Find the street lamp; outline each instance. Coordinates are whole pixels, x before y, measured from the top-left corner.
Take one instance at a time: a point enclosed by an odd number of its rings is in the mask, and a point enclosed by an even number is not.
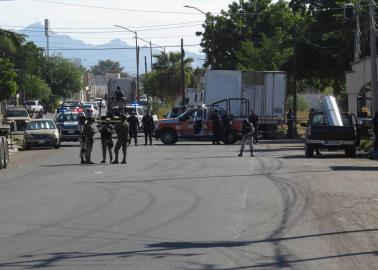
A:
[[[206,13],[198,8],[194,6],[185,5],[184,7],[187,8],[195,9],[195,10],[199,11],[199,12],[204,14],[205,15],[206,15],[211,12]]]
[[[128,31],[135,34],[136,50],[136,57],[137,75],[136,92],[134,95],[134,100],[136,100],[136,97],[139,92],[139,55],[138,40],[137,31],[134,31],[127,28],[123,26],[117,25],[113,25],[116,27],[118,27]]]

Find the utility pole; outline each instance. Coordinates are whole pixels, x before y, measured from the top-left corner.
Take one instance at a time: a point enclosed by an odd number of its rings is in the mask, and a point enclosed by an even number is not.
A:
[[[49,21],[48,19],[45,19],[45,28],[46,44],[46,55],[48,59],[49,57],[49,33],[50,29],[48,28],[50,28]]]
[[[152,73],[152,66],[153,62],[152,64],[153,60],[152,48],[152,44],[151,41],[149,42],[150,46],[150,64],[151,66],[150,67]]]
[[[377,84],[377,72],[376,51],[376,38],[375,17],[375,8],[373,0],[370,0],[369,10],[370,12],[370,41],[371,63],[371,83],[372,99],[373,105],[372,116],[374,116],[376,111],[377,113],[378,111],[378,105]]]
[[[147,56],[144,57],[145,63],[145,74],[147,74]]]
[[[135,41],[136,57],[137,75],[136,90],[135,88],[134,100],[136,100],[136,97],[139,92],[139,55],[138,38],[137,31],[134,31],[127,28],[123,26],[117,25],[113,25],[116,27],[118,27],[126,30],[132,33],[134,33],[135,37]]]
[[[182,99],[182,105],[184,108],[185,104],[185,81],[184,64],[184,55],[185,57],[184,47],[183,38],[181,38],[181,81]]]

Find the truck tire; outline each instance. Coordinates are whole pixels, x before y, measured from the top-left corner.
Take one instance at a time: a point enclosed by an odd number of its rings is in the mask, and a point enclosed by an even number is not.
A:
[[[3,145],[4,147],[4,162],[3,167],[6,168],[7,168],[7,167],[9,160],[9,151],[8,142],[6,137],[3,137],[4,141]]]
[[[350,158],[356,157],[356,146],[349,146],[345,148],[345,155],[348,157],[352,157]]]
[[[4,168],[4,150],[3,137],[0,137],[0,170]]]
[[[314,156],[314,151],[313,147],[309,144],[305,144],[305,155],[308,159],[309,158]]]
[[[234,132],[230,132],[228,135],[228,136],[229,137],[225,138],[224,142],[223,140],[224,144],[234,144],[236,143],[238,138],[237,139],[237,134]]]
[[[167,129],[168,130],[163,130],[161,133],[161,140],[164,144],[169,145],[175,144],[177,141],[177,136],[174,131]]]

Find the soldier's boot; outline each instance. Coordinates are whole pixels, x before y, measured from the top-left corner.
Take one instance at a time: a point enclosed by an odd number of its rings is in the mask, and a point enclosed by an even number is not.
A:
[[[251,157],[254,157],[253,151],[251,149],[250,154],[251,152]]]
[[[243,155],[243,152],[242,149],[238,155],[240,157],[244,156]]]
[[[119,164],[118,157],[118,153],[115,153],[115,160],[111,163],[114,164]]]
[[[126,159],[123,159],[121,163],[122,164],[126,164]]]
[[[81,164],[85,164],[86,163],[84,159],[85,158],[81,158]]]

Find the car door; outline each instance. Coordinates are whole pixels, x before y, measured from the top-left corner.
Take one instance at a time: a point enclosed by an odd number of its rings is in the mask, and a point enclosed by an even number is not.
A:
[[[181,132],[182,136],[186,137],[190,137],[194,136],[194,117],[196,110],[192,109],[194,110],[191,110],[184,115],[184,118],[181,119]]]

